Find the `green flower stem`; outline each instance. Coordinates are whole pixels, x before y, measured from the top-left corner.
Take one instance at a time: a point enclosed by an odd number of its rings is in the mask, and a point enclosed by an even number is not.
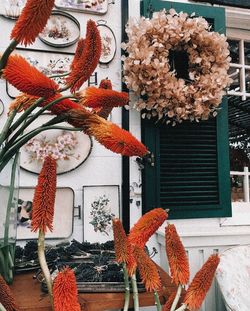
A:
[[[13,205],[13,197],[14,193],[15,185],[16,169],[19,156],[19,155],[20,154],[16,153],[13,164],[12,165],[11,176],[9,190],[9,194],[7,206],[5,222],[4,237],[4,245],[8,245],[9,239],[9,225],[11,209]]]
[[[139,311],[139,301],[138,292],[137,283],[136,276],[134,273],[131,278],[131,282],[133,291],[134,309],[134,311]]]
[[[13,40],[4,52],[0,60],[0,70],[4,69],[7,63],[8,59],[10,55],[14,50],[18,44],[19,43],[15,40]]]
[[[67,72],[63,74],[58,74],[47,76],[51,79],[59,77],[64,77],[68,75],[69,75],[70,72]]]
[[[45,252],[45,233],[40,229],[39,228],[38,243],[38,257],[41,269],[43,273],[47,286],[52,310],[54,310],[53,296],[52,287],[52,281],[49,269],[46,261]]]
[[[176,295],[171,307],[170,311],[175,311],[177,305],[181,295],[182,290],[182,286],[183,285],[179,284],[177,290]]]
[[[187,306],[188,305],[183,304],[182,306],[175,310],[176,311],[182,311],[186,310]]]
[[[161,311],[162,309],[162,307],[160,301],[159,296],[157,292],[158,291],[154,291],[154,296],[155,302],[157,309],[157,311]]]
[[[11,125],[16,115],[17,111],[15,110],[13,110],[8,117],[6,122],[4,126],[2,132],[1,130],[0,141],[0,148],[8,135],[8,132]]]
[[[6,311],[6,310],[2,304],[1,303],[0,301],[0,311]]]
[[[130,297],[130,292],[129,279],[127,270],[126,263],[123,263],[123,271],[124,277],[125,293],[125,298],[123,311],[127,311],[129,307]]]
[[[30,132],[25,135],[21,136],[19,140],[8,150],[6,152],[2,158],[0,164],[0,172],[6,165],[13,155],[27,142],[32,138],[41,132],[46,130],[53,129],[57,129],[73,131],[82,131],[82,128],[65,127],[61,126],[45,126],[45,123],[44,125]]]

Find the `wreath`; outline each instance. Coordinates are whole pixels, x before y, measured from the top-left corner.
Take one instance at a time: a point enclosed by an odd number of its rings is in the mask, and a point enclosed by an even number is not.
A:
[[[142,118],[156,117],[174,125],[185,120],[206,120],[211,116],[216,115],[226,88],[232,82],[227,73],[230,60],[228,46],[225,36],[211,31],[208,23],[204,18],[191,16],[182,12],[178,14],[174,9],[170,9],[167,15],[165,10],[154,13],[152,19],[143,17],[138,20],[130,20],[127,26],[128,42],[122,45],[128,54],[123,59],[124,80],[128,88],[136,93],[139,97],[134,106],[139,112],[143,110]],[[188,58],[188,79],[178,78],[175,69],[171,67],[169,60],[170,53],[174,53],[184,51]]]

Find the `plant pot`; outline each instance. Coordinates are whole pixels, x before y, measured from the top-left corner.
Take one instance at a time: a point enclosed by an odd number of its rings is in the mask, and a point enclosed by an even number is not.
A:
[[[0,173],[0,196],[1,200],[0,215],[0,273],[6,281],[8,283],[12,283],[13,279],[14,265],[15,248],[16,240],[17,218],[18,197],[19,183],[19,173],[18,154],[15,158],[10,160],[4,168]]]

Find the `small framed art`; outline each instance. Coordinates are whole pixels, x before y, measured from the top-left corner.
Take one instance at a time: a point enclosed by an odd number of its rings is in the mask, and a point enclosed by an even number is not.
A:
[[[101,56],[99,62],[101,64],[108,64],[114,59],[116,52],[117,47],[116,44],[116,39],[113,30],[108,26],[106,21],[104,20],[100,20],[98,21],[97,22],[97,26],[101,36],[102,42],[102,49]]]
[[[66,187],[56,188],[56,194],[54,214],[53,227],[53,232],[48,231],[46,234],[46,238],[51,239],[56,239],[69,238],[72,233],[73,229],[74,196],[74,192],[72,188]],[[17,239],[20,240],[37,239],[37,233],[31,232],[32,203],[35,189],[34,187],[22,187],[19,189],[18,210],[17,235]]]
[[[103,243],[109,240],[113,240],[112,219],[114,217],[119,217],[120,213],[120,189],[119,185],[99,185],[97,186],[83,186],[83,229],[84,227],[83,239],[84,241],[93,242],[98,242]]]

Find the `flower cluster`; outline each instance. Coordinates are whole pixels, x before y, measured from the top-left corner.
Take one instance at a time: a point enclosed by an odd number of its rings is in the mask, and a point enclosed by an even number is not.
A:
[[[230,84],[231,80],[227,73],[230,60],[228,46],[225,36],[211,30],[206,20],[200,17],[190,17],[185,13],[176,13],[174,9],[170,9],[168,15],[164,10],[153,14],[152,20],[144,17],[137,21],[131,20],[127,26],[128,42],[122,45],[129,56],[124,57],[124,76],[125,82],[130,90],[134,91],[136,95],[140,96],[134,107],[139,111],[146,111],[141,115],[145,118],[156,117],[174,125],[185,120],[207,120],[211,115],[215,116],[224,93],[224,89]],[[177,78],[175,67],[171,68],[169,59],[171,54],[180,51],[186,53],[189,59],[188,78]]]
[[[74,155],[72,152],[76,147],[78,143],[76,133],[69,132],[65,132],[51,140],[47,139],[46,135],[44,135],[40,138],[33,138],[24,146],[25,150],[30,156],[30,162],[35,160],[40,161],[44,161],[47,156],[51,156],[54,160],[67,160]]]

